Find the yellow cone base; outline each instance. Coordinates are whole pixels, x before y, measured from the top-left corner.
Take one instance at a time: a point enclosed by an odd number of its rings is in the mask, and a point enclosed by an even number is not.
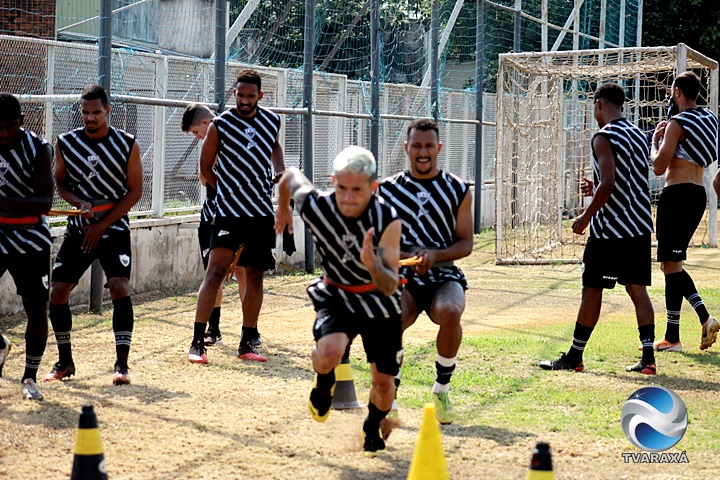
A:
[[[440,429],[436,419],[435,408],[434,404],[425,404],[422,421],[408,476],[408,480],[448,480],[449,478],[446,461],[442,445]]]

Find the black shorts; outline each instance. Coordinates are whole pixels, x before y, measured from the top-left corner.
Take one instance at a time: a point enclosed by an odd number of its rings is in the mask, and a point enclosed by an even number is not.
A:
[[[101,238],[93,252],[85,253],[81,247],[85,235],[66,235],[53,265],[52,281],[76,284],[95,259],[99,259],[106,278],[130,278],[132,260],[130,236],[130,231],[106,233],[108,236]]]
[[[651,239],[650,234],[626,239],[603,239],[589,238],[584,253],[582,267],[582,281],[584,287],[614,289],[616,282],[625,285],[636,285],[651,286]]]
[[[221,247],[227,248],[234,252],[240,245],[244,245],[243,250],[237,264],[239,266],[256,268],[262,270],[271,270],[275,268],[275,260],[273,254],[276,242],[276,235],[274,229],[274,217],[227,218],[223,217],[216,217],[212,230],[210,249]]]
[[[706,192],[703,186],[685,183],[665,187],[660,196],[657,209],[656,222],[656,236],[658,241],[657,262],[669,261],[678,262],[685,260],[688,246],[704,214],[707,202]]]
[[[198,237],[202,261],[205,270],[207,270],[209,259],[210,247],[212,235],[212,223],[201,219],[200,224],[198,230]]]
[[[358,334],[361,336],[368,363],[375,363],[378,372],[393,376],[398,374],[402,357],[402,325],[400,315],[392,313],[389,318],[375,318],[361,317],[341,308],[339,304],[335,307],[323,308],[317,311],[313,331],[314,337],[316,342],[326,335],[334,333],[345,333],[349,339],[350,344]]]
[[[467,288],[467,284],[459,280],[447,280],[439,282],[430,283],[423,285],[419,285],[409,281],[405,288],[412,297],[416,305],[418,315],[425,311],[433,323],[439,323],[430,315],[430,308],[439,289],[448,283],[453,282],[458,283],[465,291]]]
[[[16,253],[10,254],[0,254],[0,278],[7,270],[13,278],[16,288],[16,293],[25,299],[40,302],[48,302],[49,296],[50,250],[40,252],[20,254]]]

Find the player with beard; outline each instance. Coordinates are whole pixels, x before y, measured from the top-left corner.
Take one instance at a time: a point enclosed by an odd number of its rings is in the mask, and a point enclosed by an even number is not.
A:
[[[442,147],[437,124],[433,120],[421,119],[413,122],[408,126],[405,147],[410,163],[410,170],[385,179],[379,184],[378,195],[395,208],[402,221],[401,257],[406,258],[418,256],[422,263],[413,267],[404,267],[402,272],[409,281],[402,294],[403,331],[411,326],[423,311],[439,326],[437,337],[436,381],[432,389],[437,419],[442,424],[452,423],[455,415],[448,393],[462,337],[461,317],[465,307],[465,292],[467,285],[465,276],[453,262],[471,254],[473,242],[473,221],[471,211],[472,199],[467,184],[454,175],[437,168],[437,157]],[[399,385],[399,375],[395,383]]]
[[[132,258],[128,212],[142,196],[143,173],[139,146],[134,135],[113,127],[108,123],[111,109],[105,88],[97,85],[85,87],[80,97],[80,108],[84,126],[58,136],[55,175],[59,196],[81,211],[80,215],[68,217],[66,233],[53,267],[50,297],[50,317],[58,347],[59,359],[43,381],[61,380],[75,374],[76,370],[72,355],[71,342],[72,317],[68,302],[72,290],[94,260],[98,258],[105,274],[113,304],[112,326],[115,338],[116,359],[112,381],[113,385],[129,384],[128,359],[134,324],[134,318],[129,285]]]
[[[311,354],[316,375],[309,401],[310,414],[318,422],[325,421],[330,412],[336,382],[334,369],[340,364],[350,343],[357,335],[361,336],[368,361],[371,365],[372,382],[367,416],[363,424],[364,456],[373,457],[385,452],[385,443],[380,434],[380,424],[391,408],[395,389],[393,378],[398,372],[402,353],[401,307],[398,289],[399,245],[401,226],[394,209],[375,196],[376,163],[371,153],[359,146],[345,148],[334,160],[332,182],[335,189],[333,193],[318,192],[304,175],[294,168],[290,169],[280,182],[275,231],[280,234],[288,225],[292,234],[292,211],[289,200],[294,199],[296,207],[305,223],[312,231],[325,275],[312,283],[307,290],[317,312],[313,330],[316,345]]]
[[[660,122],[657,126],[652,139],[651,161],[655,175],[665,174],[665,183],[657,207],[656,229],[658,243],[657,258],[665,277],[665,295],[667,314],[667,323],[665,336],[655,344],[655,350],[677,352],[682,350],[679,331],[680,313],[683,297],[691,304],[698,316],[701,327],[700,350],[706,349],[715,343],[720,326],[718,320],[708,312],[691,277],[683,268],[683,262],[687,256],[687,248],[704,214],[707,202],[703,180],[704,170],[717,160],[718,119],[710,109],[696,106],[700,88],[700,79],[692,72],[684,72],[675,78],[671,92],[671,116],[667,122]]]
[[[212,226],[215,215],[215,200],[216,192],[214,188],[208,184],[204,176],[200,175],[201,184],[206,187],[206,197],[202,207],[198,236],[203,266],[207,270],[209,258]],[[192,133],[200,142],[206,138],[208,129],[215,115],[207,106],[195,103],[188,106],[183,113],[181,124],[181,130],[186,133]],[[223,291],[220,287],[208,323],[208,327],[204,338],[205,346],[222,345],[222,336],[220,328],[221,307]],[[245,271],[244,267],[234,266],[234,273],[238,283],[239,295],[241,302],[245,291]],[[260,346],[259,334],[253,346]]]
[[[204,342],[205,329],[213,309],[217,293],[239,247],[243,248],[237,264],[245,268],[246,287],[242,301],[243,323],[241,339],[238,348],[238,357],[244,360],[264,362],[268,360],[253,348],[253,341],[258,338],[257,323],[263,299],[263,285],[264,271],[276,267],[272,251],[275,246],[274,212],[271,200],[272,185],[284,171],[283,151],[279,141],[281,121],[278,115],[257,105],[263,97],[260,74],[254,70],[242,70],[238,74],[234,91],[236,106],[213,119],[208,128],[201,154],[201,173],[216,191],[216,216],[213,224],[208,268],[198,295],[193,338],[187,359],[192,363],[208,363]],[[271,176],[273,168],[277,176]]]
[[[15,283],[17,292],[21,297],[27,317],[25,336],[26,351],[24,372],[21,378],[21,392],[26,399],[39,400],[44,399],[36,383],[37,371],[46,347],[48,332],[47,308],[49,271],[52,240],[48,226],[42,215],[49,211],[52,203],[53,189],[51,160],[52,150],[50,145],[31,131],[22,128],[23,117],[19,100],[9,93],[0,93],[0,277],[8,270]],[[9,339],[0,334],[0,377],[6,359],[11,347]]]

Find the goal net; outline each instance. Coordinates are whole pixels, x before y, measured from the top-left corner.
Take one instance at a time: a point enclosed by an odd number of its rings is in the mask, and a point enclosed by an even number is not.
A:
[[[656,123],[667,118],[671,86],[676,73],[691,69],[701,77],[702,87],[698,104],[707,106],[717,113],[718,101],[718,63],[680,43],[674,47],[653,47],[552,52],[500,54],[497,85],[496,195],[496,245],[497,263],[532,263],[580,262],[587,236],[574,235],[571,229],[572,222],[590,200],[579,192],[583,176],[592,178],[593,157],[590,142],[598,127],[593,115],[593,92],[601,83],[612,82],[620,83],[626,91],[625,116],[647,133],[649,142]],[[710,182],[717,168],[717,161],[705,173],[709,207],[693,242],[717,246],[717,199]],[[654,176],[648,160],[648,167],[653,213],[664,182],[664,178]]]

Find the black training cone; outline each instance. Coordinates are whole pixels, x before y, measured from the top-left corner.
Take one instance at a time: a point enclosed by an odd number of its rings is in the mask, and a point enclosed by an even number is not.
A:
[[[349,357],[345,356],[342,361],[335,369],[336,384],[333,399],[332,409],[339,410],[358,408],[362,408],[362,405],[357,401],[353,378],[350,363]]]
[[[71,480],[107,480],[107,466],[104,458],[103,449],[98,426],[97,418],[92,405],[83,405],[79,420],[79,426],[77,431],[73,465],[71,476]]]
[[[526,480],[554,480],[554,475],[552,466],[552,462],[549,444],[544,442],[538,442],[534,448],[529,471],[526,477]]]

